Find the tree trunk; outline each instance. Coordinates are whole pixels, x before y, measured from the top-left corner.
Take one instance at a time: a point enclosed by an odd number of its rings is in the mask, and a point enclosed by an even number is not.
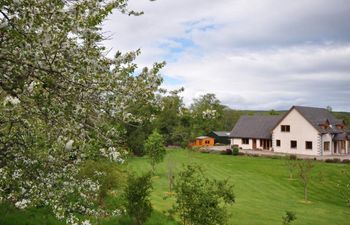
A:
[[[308,198],[307,193],[307,184],[308,186],[307,181],[305,181],[304,184],[304,201],[307,202],[307,196]]]

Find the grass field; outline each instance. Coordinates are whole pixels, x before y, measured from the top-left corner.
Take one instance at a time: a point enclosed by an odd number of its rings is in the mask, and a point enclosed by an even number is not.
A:
[[[170,198],[164,199],[168,194],[168,186],[167,171],[170,164],[174,165],[176,172],[180,170],[184,164],[197,164],[203,167],[208,177],[219,179],[229,179],[235,186],[236,203],[227,210],[231,213],[229,224],[236,225],[282,225],[282,216],[287,210],[296,212],[297,220],[292,224],[299,225],[343,225],[350,224],[350,208],[347,208],[339,193],[337,184],[345,181],[341,174],[341,170],[350,170],[350,165],[342,164],[329,164],[322,162],[315,162],[315,167],[313,171],[309,191],[309,199],[311,203],[307,204],[303,203],[303,189],[299,180],[288,180],[288,173],[283,160],[258,157],[236,156],[197,153],[185,150],[178,149],[168,151],[165,161],[156,167],[156,173],[153,179],[154,190],[152,194],[152,203],[155,210],[153,215],[146,225],[177,225],[174,221],[169,220],[161,213],[171,208],[174,200]],[[20,211],[8,206],[0,205],[0,225],[63,225],[63,223],[54,219],[46,209],[31,209]],[[151,168],[146,157],[142,158],[131,158],[126,167],[139,173],[147,172]],[[119,219],[103,220],[100,225],[129,225],[131,220],[125,217]]]
[[[167,195],[168,190],[167,169],[169,162],[176,165],[176,170],[180,170],[183,164],[197,164],[202,166],[209,177],[219,179],[228,179],[235,185],[236,203],[228,209],[231,214],[229,224],[236,225],[265,225],[281,224],[281,217],[287,210],[296,212],[297,220],[293,224],[305,225],[309,224],[328,225],[341,225],[350,224],[350,208],[347,208],[340,196],[337,184],[344,181],[344,177],[341,174],[341,170],[350,170],[349,165],[341,164],[329,164],[322,162],[315,162],[315,167],[313,171],[309,189],[309,200],[312,202],[308,204],[303,203],[303,188],[299,180],[288,180],[288,172],[284,164],[284,160],[241,156],[232,156],[208,154],[191,152],[186,150],[169,150],[165,162],[158,165],[156,175],[153,179],[154,183],[154,191],[152,197],[153,206],[159,211],[165,211],[171,207],[173,200],[169,199],[164,200],[163,197]],[[128,166],[136,171],[145,171],[150,167],[146,158],[136,158],[131,159]]]

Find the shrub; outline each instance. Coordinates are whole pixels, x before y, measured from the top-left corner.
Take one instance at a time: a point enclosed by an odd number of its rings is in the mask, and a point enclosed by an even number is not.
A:
[[[232,155],[237,156],[239,153],[239,148],[235,146],[233,146],[232,149]]]
[[[143,225],[150,216],[152,212],[152,207],[150,199],[151,189],[152,191],[151,173],[148,173],[137,178],[135,175],[129,175],[128,180],[127,186],[125,192],[126,205],[126,210],[128,214],[132,219],[135,225]]]
[[[340,163],[342,161],[338,158],[334,158],[333,161],[335,163]]]
[[[349,164],[350,164],[350,159],[344,159],[343,158],[342,163]]]
[[[334,158],[332,159],[331,157],[330,159],[326,159],[325,162],[328,163],[339,163],[342,161],[338,158]]]
[[[292,221],[296,220],[296,215],[295,213],[290,211],[286,211],[286,215],[285,215],[282,217],[283,221],[283,225],[290,225]]]
[[[273,159],[283,159],[283,156],[275,155],[267,155],[264,157],[268,158]]]
[[[289,154],[289,160],[297,160],[297,156],[295,154],[291,154],[290,156]]]
[[[226,155],[232,155],[233,153],[233,151],[232,150],[228,148],[227,150],[226,148]]]
[[[208,179],[202,171],[200,167],[188,165],[184,170],[180,172],[176,180],[175,187],[175,195],[176,199],[174,207],[173,206],[174,212],[178,213],[179,217],[182,221],[182,224],[203,225],[220,225],[227,224],[228,215],[224,204],[231,204],[235,202],[235,197],[233,191],[233,186],[229,184],[227,180],[221,181]]]

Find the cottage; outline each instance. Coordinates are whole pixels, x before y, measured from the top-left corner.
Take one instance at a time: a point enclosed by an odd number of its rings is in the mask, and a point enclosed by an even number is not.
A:
[[[228,131],[213,131],[209,133],[208,136],[214,138],[215,140],[215,144],[222,144],[229,145],[230,143],[230,132]]]
[[[289,111],[282,116],[245,116],[240,118],[236,125],[230,133],[231,141],[231,145],[236,145],[243,149],[264,149],[282,153],[312,155],[316,156],[323,155],[333,155],[350,154],[350,132],[346,130],[346,127],[343,121],[335,118],[328,110],[321,108],[298,106],[293,106]]]

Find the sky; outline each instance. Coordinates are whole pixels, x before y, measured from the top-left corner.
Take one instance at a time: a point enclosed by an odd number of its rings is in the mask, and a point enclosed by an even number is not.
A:
[[[197,98],[206,93],[214,93],[222,103],[234,109],[279,110],[289,109],[293,105],[321,107],[331,106],[335,111],[350,111],[350,0],[216,0],[129,0],[129,9],[145,12],[142,16],[128,16],[115,11],[103,25],[103,30],[109,38],[103,43],[110,51],[111,56],[117,51],[125,52],[140,49],[142,53],[136,60],[139,68],[152,66],[154,62],[166,61],[166,66],[160,71],[164,79],[163,87],[170,90],[184,87],[185,91],[181,94],[186,104],[190,104],[193,98]]]

